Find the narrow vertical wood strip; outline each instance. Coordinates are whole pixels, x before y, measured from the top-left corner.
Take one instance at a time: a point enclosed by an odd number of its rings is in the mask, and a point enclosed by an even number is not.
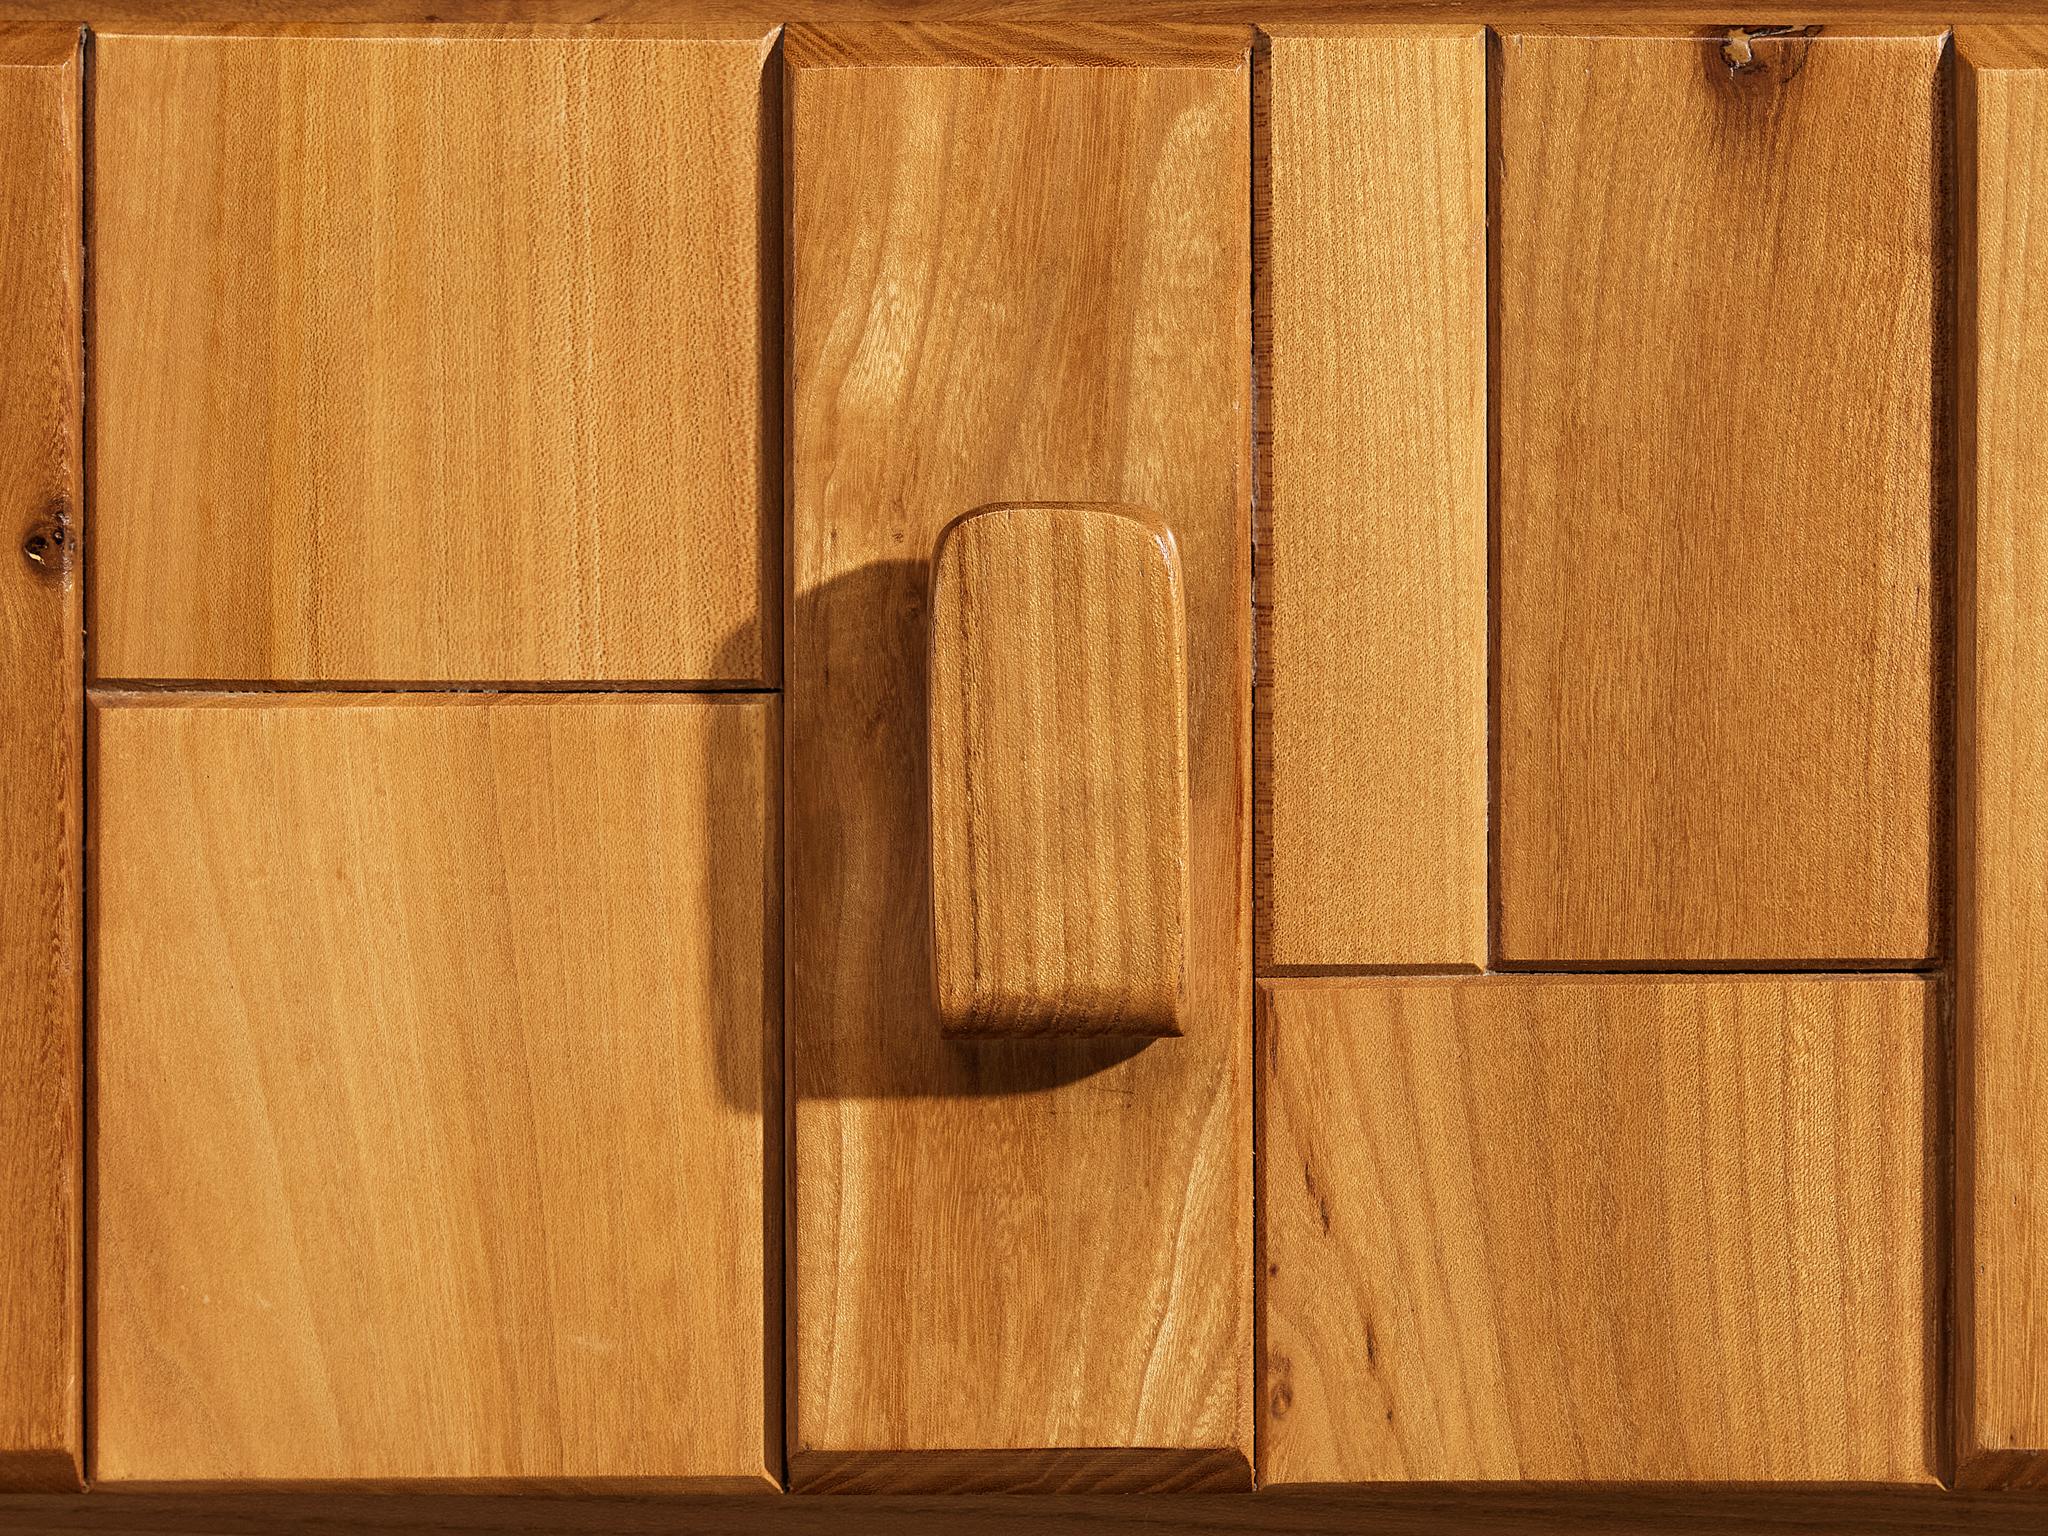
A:
[[[1958,861],[1958,1136],[1956,1396],[1959,1482],[1976,1487],[2048,1484],[2048,1114],[2048,783],[2048,719],[2039,702],[2048,684],[2048,636],[2040,617],[2048,596],[2048,402],[2041,389],[2048,372],[2048,29],[1965,29],[1957,37],[1959,598]]]
[[[0,550],[0,931],[0,1489],[76,1489],[80,1483],[82,1274],[81,1203],[81,637],[78,560],[81,519],[81,100],[75,28],[0,28],[0,339],[0,510],[7,542]]]
[[[1486,406],[1485,41],[1480,27],[1268,28],[1261,61],[1268,125],[1263,212],[1261,450],[1256,728],[1258,957],[1261,966],[1478,966],[1486,960]]]

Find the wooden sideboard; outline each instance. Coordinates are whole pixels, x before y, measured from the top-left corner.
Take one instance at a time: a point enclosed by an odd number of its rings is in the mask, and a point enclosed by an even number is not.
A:
[[[410,1529],[2033,1530],[2048,1521],[2048,883],[2048,31],[2018,7],[1813,7],[1739,26],[1684,6],[711,4],[0,5],[0,508],[15,534],[0,610],[0,1525],[35,1530]]]

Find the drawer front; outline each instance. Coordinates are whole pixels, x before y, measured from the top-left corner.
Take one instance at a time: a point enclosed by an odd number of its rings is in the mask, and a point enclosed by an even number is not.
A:
[[[596,1480],[733,1490],[774,1486],[780,1247],[767,1221],[776,1084],[775,704],[766,700],[335,699],[186,702],[113,696],[95,707],[93,1447],[101,1483]]]
[[[94,163],[95,654],[99,678],[309,682],[773,682],[778,621],[774,225],[763,79],[773,36],[655,37],[572,30],[534,37],[432,29],[388,35],[103,36],[96,40]]]

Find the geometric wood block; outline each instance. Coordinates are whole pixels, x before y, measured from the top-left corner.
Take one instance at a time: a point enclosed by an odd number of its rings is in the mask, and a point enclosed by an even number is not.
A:
[[[1270,27],[1257,64],[1268,142],[1261,166],[1261,387],[1256,755],[1258,966],[1484,966],[1487,956],[1487,561],[1486,54],[1480,27]]]
[[[92,635],[96,677],[304,682],[774,682],[779,624],[778,279],[762,253],[776,237],[773,128],[762,107],[774,29],[313,29],[218,35],[99,35],[95,45],[93,393],[96,482]]]
[[[1179,1035],[1184,1004],[1188,805],[1185,630],[1179,562],[1170,534],[1131,510],[1097,507],[1008,506],[981,509],[947,526],[933,557],[929,700],[935,971],[942,1028],[951,1036]]]
[[[1857,35],[1831,27],[1817,36],[1501,35],[1496,83],[1497,223],[1497,955],[1506,962],[1614,967],[1919,964],[1939,953],[1935,820],[1942,790],[1935,528],[1947,491],[1937,482],[1934,384],[1944,173],[1938,170],[1944,34]]]
[[[1261,1483],[1428,1481],[1932,1481],[1940,1278],[1929,1263],[1938,1150],[1931,1137],[1937,987],[1926,978],[1897,976],[1590,978],[1498,977],[1262,982],[1264,1293]]]
[[[96,1481],[138,1484],[460,1480],[490,1488],[589,1483],[731,1491],[777,1487],[780,1366],[779,1114],[776,706],[765,697],[208,696],[102,695],[95,726],[95,1242],[92,1424]]]

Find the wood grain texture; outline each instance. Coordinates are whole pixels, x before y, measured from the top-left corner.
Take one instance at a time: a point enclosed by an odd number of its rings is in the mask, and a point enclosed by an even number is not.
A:
[[[1182,1033],[1188,891],[1188,789],[1186,628],[1182,573],[1170,531],[1126,507],[1019,505],[981,509],[948,526],[933,553],[928,681],[933,937],[938,1016],[952,1036],[1176,1036]]]
[[[351,682],[554,681],[773,682],[779,568],[775,294],[772,125],[764,126],[763,72],[774,34],[661,38],[598,32],[513,35],[444,29],[424,35],[100,36],[95,43],[96,675],[103,678]]]
[[[0,694],[0,1040],[0,1489],[76,1489],[81,1475],[82,1175],[82,824],[80,535],[81,273],[80,72],[76,29],[32,28],[0,35],[0,370]]]
[[[95,1224],[92,1447],[96,1481],[128,1484],[387,1481],[775,1489],[778,1464],[779,1213],[766,1193],[777,1179],[775,702],[746,699],[97,695],[94,712]]]
[[[792,618],[789,646],[789,938],[795,1117],[795,1363],[791,1479],[919,1483],[942,1452],[980,1485],[1074,1483],[1072,1451],[1098,1452],[1087,1476],[1116,1487],[1248,1481],[1250,1432],[1248,211],[1248,33],[1219,34],[1200,57],[1102,67],[862,67],[857,38],[819,39],[795,30],[785,42],[791,120]],[[1143,505],[1173,532],[1185,571],[1192,788],[1186,1035],[1134,1053],[1134,1042],[963,1042],[939,1038],[931,983],[924,666],[930,550],[946,522],[980,505],[1029,500]]]
[[[1256,724],[1258,964],[1269,966],[1482,966],[1487,960],[1487,582],[1485,44],[1480,28],[1271,31],[1261,55],[1263,298]]]
[[[2048,492],[2048,251],[2048,28],[1965,32],[1957,37],[1961,610],[1958,975],[1959,1113],[1958,1133],[1959,1479],[1973,1485],[2048,1484],[2048,1118],[2048,1023],[2048,796],[2042,782],[2048,731],[2039,700],[2048,684],[2048,643],[2040,619],[2048,594],[2048,534],[2040,515]]]
[[[1724,55],[1725,38],[1506,36],[1499,38],[1497,224],[1497,951],[1505,961],[1614,965],[1919,962],[1938,954],[1935,522],[1947,499],[1935,476],[1936,238],[1943,189],[1935,173],[1943,37],[1929,34],[1755,38],[1740,71]]]
[[[1937,1280],[1930,1267],[1932,983],[1897,977],[1504,978],[1273,982],[1261,984],[1265,1341],[1260,1470],[1262,1484],[1396,1480],[1931,1481]]]

